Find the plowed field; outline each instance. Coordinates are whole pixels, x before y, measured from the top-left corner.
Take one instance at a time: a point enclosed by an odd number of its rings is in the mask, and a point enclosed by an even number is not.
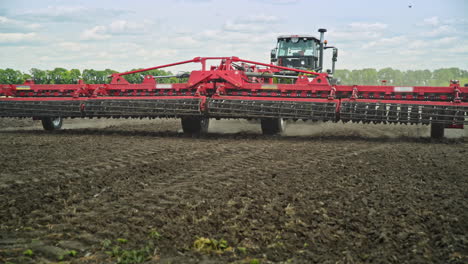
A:
[[[220,121],[211,123],[209,135],[194,137],[184,136],[177,120],[110,121],[106,120],[66,120],[64,131],[43,132],[37,121],[0,119],[0,263],[45,263],[62,261],[66,263],[243,263],[468,263],[468,143],[466,131],[457,131],[457,138],[435,141],[427,138],[429,128],[416,126],[337,124],[291,124],[285,136],[261,136],[258,124],[241,121]]]

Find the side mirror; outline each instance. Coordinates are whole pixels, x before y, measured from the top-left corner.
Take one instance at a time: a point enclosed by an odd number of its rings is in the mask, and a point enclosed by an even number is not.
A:
[[[274,62],[278,61],[277,60],[276,55],[277,51],[276,49],[272,49],[271,52],[271,54],[270,58],[271,56],[271,61]]]
[[[336,61],[338,56],[338,49],[334,48],[333,51],[333,61]]]

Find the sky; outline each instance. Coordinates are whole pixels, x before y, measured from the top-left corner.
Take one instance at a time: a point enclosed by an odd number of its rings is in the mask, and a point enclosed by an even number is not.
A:
[[[338,0],[319,1],[305,0],[174,0],[170,1],[154,0],[65,0],[0,0],[0,68],[12,68],[27,72],[32,68],[51,69],[56,67],[100,70],[111,69],[122,71],[134,68],[150,67],[194,58],[200,56],[233,56],[268,63],[271,49],[275,47],[277,35],[286,34],[306,34],[319,36],[318,29],[325,27],[328,31],[325,36],[329,44],[339,48],[337,69],[383,68],[389,67],[407,70],[457,67],[468,70],[468,0],[393,0],[389,1],[377,0],[352,1]],[[193,64],[168,70],[172,71],[198,69],[198,65]],[[331,68],[331,49],[325,58],[325,68]]]

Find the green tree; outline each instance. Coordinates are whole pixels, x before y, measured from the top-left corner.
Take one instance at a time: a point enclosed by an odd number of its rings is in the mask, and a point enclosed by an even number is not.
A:
[[[340,80],[340,83],[345,84],[349,84],[350,82],[349,77],[350,79],[350,71],[346,69],[342,69],[344,70],[336,70],[334,76],[336,78]]]
[[[91,69],[84,69],[83,72],[82,76],[85,83],[91,84],[95,84],[97,80],[97,74],[95,70]]]
[[[432,85],[439,86],[446,86],[449,82],[451,80],[458,80],[464,76],[464,75],[463,71],[457,68],[441,68],[443,69],[438,69],[433,72],[433,80]]]
[[[46,71],[35,68],[33,68],[29,70],[34,79],[35,83],[40,84],[46,84],[47,80],[47,73]]]
[[[9,68],[5,69],[0,71],[0,82],[4,84],[18,84],[23,83],[25,79],[22,72]]]
[[[386,80],[388,85],[421,86],[447,86],[450,80],[459,80],[461,85],[468,83],[468,71],[453,67],[447,68],[437,69],[433,71],[427,70],[415,70],[401,71],[397,69],[385,68],[378,70],[371,68],[350,70],[344,69],[340,69],[336,70],[335,77],[341,79],[341,84],[348,85],[379,85],[382,80]],[[52,70],[43,70],[35,68],[30,69],[29,73],[24,73],[20,71],[9,68],[5,69],[0,69],[0,84],[21,84],[27,79],[34,79],[35,83],[40,84],[68,84],[77,83],[78,79],[83,79],[85,83],[94,84],[111,82],[109,76],[117,71],[110,69],[100,70],[86,69],[81,72],[77,69],[68,70],[64,68],[56,68]],[[141,83],[144,75],[162,76],[173,75],[172,72],[159,69],[149,71],[125,76],[123,77],[131,83]],[[157,79],[157,83],[170,83],[187,82],[187,78],[178,79],[180,78],[170,77],[172,78],[161,78]]]
[[[51,79],[50,83],[53,84],[66,84],[71,82],[71,77],[69,73],[66,69],[62,68],[55,68],[55,69],[49,72],[50,78]]]
[[[69,71],[70,79],[72,81],[68,83],[72,84],[77,83],[80,78],[81,80],[81,73],[79,69],[73,69]]]
[[[374,69],[370,68],[366,68],[366,69],[361,70],[361,74],[362,84],[367,85],[377,85],[378,83],[378,78],[377,71]]]

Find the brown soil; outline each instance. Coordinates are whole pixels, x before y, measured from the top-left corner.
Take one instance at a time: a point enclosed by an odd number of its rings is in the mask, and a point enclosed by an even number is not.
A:
[[[226,121],[211,123],[210,134],[199,137],[184,137],[176,120],[109,121],[103,120],[67,120],[69,129],[51,133],[42,131],[37,121],[21,121],[18,126],[10,119],[0,120],[0,263],[47,263],[61,260],[73,263],[133,263],[139,254],[148,263],[254,263],[334,263],[468,263],[468,191],[467,137],[437,141],[427,139],[427,127],[340,124],[301,124],[291,127],[286,136],[261,136],[258,124],[245,121]],[[201,237],[227,241],[229,248],[219,247],[198,251],[194,247],[194,242]]]

